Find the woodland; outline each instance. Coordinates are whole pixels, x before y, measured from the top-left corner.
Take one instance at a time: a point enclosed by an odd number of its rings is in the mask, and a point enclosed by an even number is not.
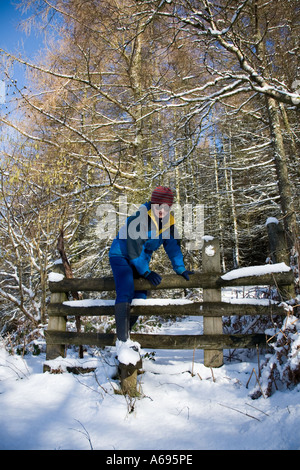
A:
[[[128,205],[138,205],[149,199],[152,189],[158,185],[171,186],[178,204],[204,205],[204,234],[219,238],[222,250],[222,267],[224,271],[239,267],[265,263],[269,253],[266,223],[267,217],[276,217],[283,226],[292,255],[297,256],[299,203],[299,147],[300,73],[299,66],[300,8],[298,0],[22,0],[19,7],[31,15],[22,26],[30,35],[37,31],[42,38],[40,51],[32,61],[23,54],[1,49],[0,77],[6,84],[6,105],[1,107],[0,264],[0,331],[6,332],[21,328],[32,332],[47,320],[46,309],[49,296],[47,277],[53,263],[58,258],[57,241],[60,231],[64,233],[65,246],[74,274],[78,277],[99,277],[111,275],[108,258],[111,240],[97,237],[99,206],[113,203],[118,208],[119,199],[126,196]],[[181,243],[187,266],[201,270],[201,251],[187,250],[184,238]],[[153,259],[157,272],[172,272],[160,251]],[[26,86],[20,87],[14,76],[15,67],[24,67],[27,79]]]

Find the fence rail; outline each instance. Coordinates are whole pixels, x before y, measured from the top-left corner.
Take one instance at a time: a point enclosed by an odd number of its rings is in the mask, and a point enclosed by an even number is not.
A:
[[[222,279],[222,272],[196,272],[190,277],[190,281],[186,281],[177,275],[164,275],[162,281],[157,287],[151,285],[147,280],[141,279],[135,280],[134,284],[136,290],[155,290],[183,288],[193,288],[216,289],[233,286],[246,286],[267,285],[279,285],[277,286],[289,285],[293,283],[293,273],[291,271],[279,273],[265,274],[259,276],[255,275],[228,280]],[[103,278],[82,278],[64,279],[58,282],[49,282],[49,288],[51,293],[62,293],[76,291],[94,292],[109,291],[115,291],[114,279],[111,277],[105,277]]]
[[[192,316],[215,317],[219,317],[235,315],[239,316],[246,315],[252,316],[261,315],[283,315],[284,311],[282,307],[277,304],[270,303],[268,306],[251,304],[238,304],[222,302],[193,302],[185,304],[155,305],[135,305],[131,307],[131,314],[140,316],[141,315],[150,316],[154,315],[161,316],[182,316],[187,315]],[[114,305],[88,306],[82,306],[64,305],[60,304],[50,304],[48,308],[48,313],[49,317],[64,316],[114,316]]]
[[[224,349],[241,348],[254,348],[257,346],[263,346],[267,343],[265,334],[250,334],[246,335],[242,334],[223,335],[172,335],[148,334],[138,334],[136,333],[131,335],[131,339],[140,343],[146,349],[191,349],[216,350],[220,351]],[[82,344],[99,347],[114,346],[116,339],[116,334],[98,333],[84,333],[70,332],[48,331],[46,335],[47,342],[54,344],[59,344],[63,343],[78,346]]]

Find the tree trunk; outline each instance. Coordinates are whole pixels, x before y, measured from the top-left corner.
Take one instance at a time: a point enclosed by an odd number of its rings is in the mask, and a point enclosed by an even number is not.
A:
[[[283,220],[284,226],[289,238],[288,243],[289,247],[291,247],[297,234],[297,223],[295,209],[293,203],[289,179],[286,156],[285,152],[280,120],[280,110],[277,102],[272,98],[268,97],[266,98],[269,117],[269,123],[273,147],[274,147],[274,157],[281,207],[284,219]]]

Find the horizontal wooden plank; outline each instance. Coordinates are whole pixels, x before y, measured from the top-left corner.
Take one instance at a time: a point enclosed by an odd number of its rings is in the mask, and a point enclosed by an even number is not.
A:
[[[218,350],[225,349],[254,348],[258,345],[262,346],[266,344],[266,336],[263,334],[241,335],[237,334],[233,335],[165,335],[143,334],[131,334],[131,339],[140,343],[142,348],[147,349],[211,349]],[[100,347],[113,346],[116,341],[116,334],[64,332],[54,331],[47,330],[45,333],[47,344],[91,345]]]
[[[55,316],[105,316],[103,315],[110,316],[114,316],[114,306],[102,306],[104,307],[94,306],[82,307],[70,306],[62,304],[53,303],[53,304],[50,303],[47,308],[47,312],[50,317]]]
[[[269,274],[257,276],[251,276],[230,280],[223,280],[220,273],[205,273],[197,272],[190,276],[190,280],[186,281],[182,276],[175,275],[164,275],[161,284],[155,287],[143,278],[135,280],[135,289],[140,290],[154,290],[180,288],[205,288],[212,289],[230,286],[274,285],[282,286],[293,284],[293,272],[288,272]],[[112,291],[116,289],[113,277],[107,277],[105,278],[82,278],[64,279],[58,282],[49,282],[49,288],[51,292],[98,291]]]
[[[245,315],[255,316],[258,315],[277,315],[286,316],[284,308],[274,304],[267,306],[247,304],[232,304],[224,302],[194,302],[189,304],[163,305],[144,305],[146,306],[137,305],[131,307],[131,314],[148,316],[152,315],[165,316],[173,315],[174,316],[191,316],[216,317],[236,315],[240,316]],[[114,305],[96,306],[80,306],[80,307],[61,304],[50,304],[47,311],[49,316],[114,316]]]
[[[102,347],[111,346],[115,344],[117,338],[115,334],[107,333],[84,333],[72,332],[68,331],[64,332],[51,330],[45,330],[45,336],[47,345],[61,344],[76,345],[90,345]]]
[[[134,280],[135,289],[140,290],[150,290],[180,288],[189,288],[202,286],[203,287],[208,287],[212,285],[215,285],[220,275],[199,273],[196,273],[190,276],[190,280],[186,281],[182,276],[176,275],[164,275],[161,283],[158,287],[153,286],[150,282],[142,278]],[[115,285],[113,277],[106,277],[104,278],[82,278],[64,279],[58,282],[49,282],[49,287],[51,292],[57,292],[86,291],[111,291],[115,290]]]

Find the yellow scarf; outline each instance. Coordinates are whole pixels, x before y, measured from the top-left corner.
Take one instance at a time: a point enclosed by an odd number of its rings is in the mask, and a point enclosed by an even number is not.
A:
[[[158,225],[157,220],[153,212],[150,207],[150,209],[148,212],[148,214],[151,219],[154,223],[156,228],[156,236],[158,236],[164,231],[171,228],[172,225],[174,225],[175,221],[173,214],[171,212],[168,219],[164,224],[160,230]]]

